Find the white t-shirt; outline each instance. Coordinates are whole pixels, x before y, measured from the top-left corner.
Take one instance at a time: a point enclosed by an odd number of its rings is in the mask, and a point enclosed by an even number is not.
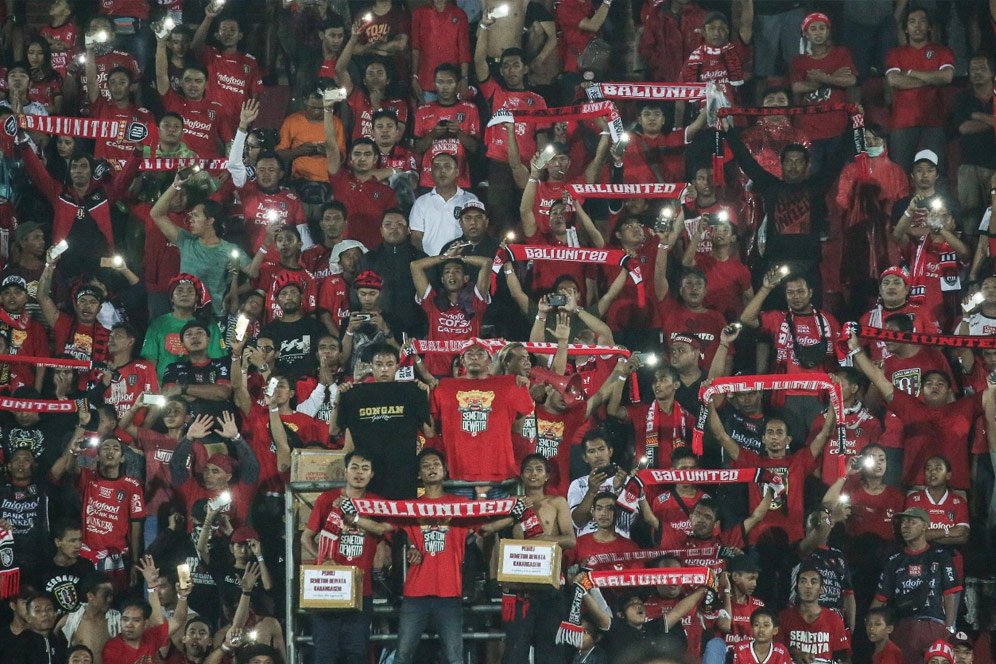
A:
[[[567,501],[572,512],[574,508],[581,504],[588,490],[589,476],[585,475],[572,481],[568,488]],[[624,537],[629,537],[630,529],[636,513],[631,514],[618,508],[615,527],[616,533]],[[594,532],[596,528],[594,522],[590,520],[581,528],[575,527],[576,537]],[[610,491],[618,496],[622,492],[613,488],[613,477],[605,480],[599,488],[599,492]]]

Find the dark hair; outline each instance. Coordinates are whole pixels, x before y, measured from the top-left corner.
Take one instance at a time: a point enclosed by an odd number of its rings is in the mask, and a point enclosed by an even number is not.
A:
[[[242,24],[239,18],[238,19],[234,13],[226,13],[218,17],[217,28],[220,29],[221,24],[226,21],[232,21],[236,23],[238,27],[238,31],[241,33],[243,30]]]
[[[363,459],[369,461],[373,470],[376,470],[376,464],[374,459],[367,453],[361,450],[354,449],[346,454],[343,459],[343,467],[348,467],[349,463],[355,456]]]
[[[925,14],[929,27],[933,27],[933,17],[929,9],[925,6],[919,3],[910,3],[903,12],[901,25],[904,32],[906,31],[906,26],[912,13],[919,11],[921,11]]]
[[[169,118],[174,118],[180,121],[181,125],[185,124],[182,116],[178,113],[171,111],[166,111],[160,118],[159,123],[161,124],[164,119]]]
[[[279,169],[283,172],[286,171],[286,166],[282,157],[274,150],[267,149],[261,151],[256,160],[257,166],[260,161],[267,159],[272,159],[276,161]]]
[[[445,468],[447,464],[445,453],[443,451],[429,447],[424,447],[418,454],[416,458],[416,468],[420,467],[422,460],[427,457],[432,456],[439,458]]]
[[[783,148],[780,153],[779,158],[780,161],[785,159],[788,154],[793,153],[799,153],[803,155],[807,163],[810,161],[810,150],[800,143],[791,143]]]
[[[824,583],[823,574],[819,568],[813,563],[809,561],[801,562],[795,574],[795,585],[798,585],[798,580],[801,574],[811,572],[817,574],[820,581],[821,585]]]
[[[397,348],[385,342],[370,344],[363,348],[361,355],[361,360],[370,364],[377,355],[390,355],[396,362],[400,362],[400,354]]]
[[[30,46],[37,44],[42,50],[43,54],[43,60],[41,68],[45,76],[45,80],[49,80],[53,78],[54,71],[51,65],[51,48],[47,40],[40,36],[36,35],[27,39],[23,46],[23,50],[25,57]]]
[[[30,76],[30,70],[29,66],[27,62],[22,60],[23,61],[17,61],[9,65],[6,73],[8,77],[10,73],[16,70],[23,70],[24,73]]]
[[[671,462],[672,466],[678,461],[685,459],[691,459],[695,461],[697,466],[699,462],[699,458],[690,446],[683,445],[674,449],[671,454]]]
[[[503,62],[507,57],[513,57],[517,56],[521,58],[523,62],[526,62],[526,56],[525,51],[521,48],[515,47],[511,47],[503,50],[499,58],[499,62]]]
[[[133,597],[132,598],[128,598],[123,601],[120,608],[120,612],[123,614],[126,609],[134,607],[139,608],[142,612],[145,620],[151,619],[152,609],[150,604],[145,599]]]
[[[468,280],[458,292],[455,305],[451,305],[445,289],[441,287],[435,291],[433,300],[436,307],[441,311],[445,311],[454,306],[462,312],[466,320],[472,320],[476,314],[474,310],[475,288],[475,282]],[[441,262],[438,267],[440,278],[447,265],[456,265],[460,267],[466,277],[467,275],[466,265],[459,258],[451,258]]]
[[[64,539],[68,531],[75,530],[83,531],[82,524],[77,520],[69,518],[63,518],[56,521],[53,525],[51,531],[53,539]]]
[[[526,465],[531,461],[538,460],[542,462],[547,473],[550,471],[549,463],[546,457],[539,453],[531,453],[522,458],[520,465],[520,475],[524,470]]]
[[[374,151],[375,155],[379,157],[381,153],[379,147],[373,139],[366,136],[364,136],[353,141],[351,150],[355,149],[358,145],[368,145],[372,147]]]
[[[672,382],[680,382],[680,375],[675,368],[668,364],[658,366],[654,371],[654,381],[659,380],[665,376],[671,378]]]
[[[765,616],[769,617],[772,622],[773,626],[777,627],[779,624],[779,620],[776,612],[773,610],[766,607],[760,607],[752,612],[750,616],[750,622],[753,623],[756,618]]]
[[[378,119],[387,118],[393,121],[397,124],[401,124],[396,111],[391,108],[380,108],[373,113],[371,117],[371,127]]]
[[[557,276],[550,290],[550,293],[556,293],[563,282],[567,281],[571,283],[581,292],[581,285],[575,276],[566,273]]]
[[[203,74],[207,80],[209,75],[207,69],[202,65],[194,61],[188,61],[184,66],[182,71],[185,72],[189,70],[193,70]]]
[[[408,223],[408,217],[404,210],[399,207],[395,206],[389,208],[384,211],[381,217],[382,222],[387,215],[391,214],[395,214],[401,216],[405,220],[406,226]]]
[[[861,371],[854,367],[841,367],[836,372],[838,376],[842,376],[849,382],[858,386],[860,391],[864,391],[869,384],[869,380]]]
[[[969,58],[969,62],[973,60],[985,60],[990,71],[996,71],[996,60],[994,60],[993,56],[988,53],[984,51],[978,51]]]
[[[681,276],[681,281],[688,277],[696,277],[707,283],[708,281],[706,273],[700,268],[692,266],[694,267],[686,267],[682,269]]]
[[[869,609],[866,614],[866,620],[876,615],[880,617],[887,625],[892,626],[896,624],[896,615],[893,610],[886,606],[881,606]]]
[[[346,26],[342,18],[338,13],[331,12],[324,21],[319,24],[317,29],[320,33],[332,28],[336,28],[345,29]]]
[[[39,591],[27,600],[26,607],[29,613],[30,613],[32,605],[39,600],[44,600],[50,602],[54,608],[58,606],[58,604],[53,594],[46,591]]]
[[[373,65],[379,64],[384,67],[387,80],[389,85],[393,82],[394,72],[391,62],[385,58],[378,56],[372,56],[363,67],[363,72],[365,75],[367,70]]]
[[[219,237],[223,235],[226,221],[222,204],[217,201],[208,199],[198,204],[203,206],[205,217],[213,220],[213,227],[215,232]]]
[[[865,122],[865,130],[872,132],[876,137],[884,139],[888,137],[888,132],[885,127],[878,123],[874,122]]]
[[[434,71],[434,76],[442,73],[446,73],[450,74],[459,82],[462,76],[460,69],[454,63],[445,62],[437,65]]]
[[[914,323],[911,315],[904,313],[898,313],[889,315],[885,318],[884,323],[894,325],[898,331],[910,333],[914,331]]]
[[[586,447],[587,443],[596,440],[602,440],[610,450],[615,449],[612,442],[604,429],[600,428],[595,428],[588,431],[583,437],[581,443],[582,447],[582,451],[587,451]]]
[[[345,205],[340,201],[330,201],[330,202],[323,204],[320,209],[319,218],[324,217],[325,212],[331,209],[338,210],[345,218],[347,215],[347,210]]]
[[[950,473],[952,470],[952,466],[948,458],[943,455],[939,454],[932,455],[926,460],[925,465],[932,460],[936,459],[940,461],[944,464],[946,471]]]
[[[110,76],[116,73],[123,73],[127,78],[130,84],[134,82],[135,75],[133,71],[126,67],[122,66],[115,66],[108,71],[108,80]]]
[[[94,571],[84,576],[77,584],[78,597],[85,598],[89,593],[94,593],[97,587],[101,585],[114,583],[106,573]]]
[[[704,508],[712,511],[714,515],[718,517],[719,509],[716,500],[709,496],[703,496],[692,509]]]
[[[93,661],[94,657],[92,650],[84,644],[77,644],[68,648],[66,655],[66,661],[68,661],[72,656],[74,654],[81,651],[87,653]]]
[[[618,498],[614,492],[610,491],[600,491],[592,498],[592,509],[598,501],[606,498],[611,499],[613,505],[613,509],[615,509],[615,505]]]

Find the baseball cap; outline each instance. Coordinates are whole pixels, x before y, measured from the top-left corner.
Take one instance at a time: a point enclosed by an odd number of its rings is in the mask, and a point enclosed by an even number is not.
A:
[[[24,278],[17,275],[7,275],[0,284],[0,291],[1,291],[9,287],[17,287],[27,292],[27,284]]]
[[[460,210],[459,215],[460,217],[466,212],[476,210],[483,212],[484,214],[488,214],[485,205],[481,201],[477,200],[468,201]]]
[[[75,292],[75,300],[77,301],[84,296],[91,296],[100,302],[104,301],[104,292],[98,287],[91,285],[83,285]]]
[[[954,649],[961,648],[966,648],[970,650],[974,650],[974,646],[972,641],[966,632],[962,631],[959,631],[949,639],[949,643]]]
[[[677,333],[672,336],[670,340],[670,345],[673,345],[677,343],[685,343],[696,348],[702,349],[702,340],[695,334],[688,332],[683,332],[681,333]]]
[[[245,525],[234,530],[231,537],[231,543],[240,543],[259,539],[259,534],[252,528]]]
[[[707,25],[713,22],[718,20],[724,22],[728,28],[730,24],[728,18],[723,12],[717,11],[711,11],[706,17],[702,25]]]
[[[363,288],[382,289],[384,284],[380,275],[373,271],[368,270],[360,273],[354,280],[353,285],[356,288]]]
[[[925,149],[916,153],[913,164],[915,164],[921,161],[926,161],[934,165],[935,167],[938,166],[939,160],[938,155],[933,150]]]
[[[360,249],[362,254],[368,253],[368,249],[361,242],[354,240],[344,240],[341,242],[337,243],[331,252],[329,260],[330,263],[337,263],[344,252],[355,248]]]
[[[15,241],[22,241],[27,235],[36,230],[42,229],[42,225],[40,223],[32,221],[28,221],[18,225],[14,232],[14,237]]]
[[[895,515],[895,517],[908,517],[917,518],[929,523],[930,519],[928,512],[921,508],[912,507],[914,508],[908,508],[902,512]]]

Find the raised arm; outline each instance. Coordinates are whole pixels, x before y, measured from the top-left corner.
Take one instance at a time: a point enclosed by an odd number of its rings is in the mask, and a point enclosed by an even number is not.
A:
[[[171,87],[168,69],[168,57],[166,43],[166,38],[157,38],[154,64],[155,70],[155,83],[158,94],[162,97],[168,93]],[[88,94],[93,102],[96,98],[96,86],[88,87]],[[95,76],[96,74],[96,67],[94,66]],[[88,54],[88,62],[90,57]]]
[[[858,338],[852,335],[848,340],[848,345],[851,351],[854,353],[853,358],[854,366],[860,370],[870,381],[876,388],[886,402],[891,402],[894,396],[895,387],[881,369],[870,360],[861,347]]]
[[[714,404],[709,403],[708,420],[709,431],[717,438],[724,450],[733,461],[739,458],[741,450],[740,446],[730,437],[720,419]]]
[[[53,276],[55,268],[55,263],[46,261],[43,271],[38,281],[37,290],[37,299],[41,312],[44,321],[49,328],[53,328],[59,316],[59,310],[51,296],[51,288]]]
[[[419,259],[411,263],[410,267],[417,297],[421,299],[431,286],[428,275],[428,271],[453,256],[441,254],[436,256],[431,256]]]
[[[326,103],[324,111],[324,130],[326,149],[327,171],[330,176],[336,175],[340,170],[342,163],[342,156],[339,149],[336,133],[334,117],[334,103]]]
[[[486,10],[480,20],[478,26],[477,38],[473,57],[475,77],[478,83],[482,83],[490,78],[490,71],[487,60],[488,44],[488,38],[487,31],[494,23],[495,19],[491,18]]]
[[[237,131],[231,145],[226,168],[231,175],[233,184],[240,189],[245,184],[248,178],[247,170],[243,161],[243,157],[248,131],[258,115],[259,109],[259,102],[254,99],[248,99],[242,104]]]
[[[740,320],[744,325],[755,329],[760,327],[760,313],[763,303],[768,296],[779,284],[782,278],[779,273],[777,268],[773,268],[767,272],[763,278],[761,286],[750,301],[746,305],[741,315]]]
[[[528,314],[530,300],[528,296],[524,291],[514,269],[513,265],[509,263],[505,263],[502,269],[505,275],[510,295],[522,314]]]
[[[156,225],[166,238],[166,239],[175,244],[180,234],[180,229],[169,219],[168,214],[171,202],[176,192],[183,188],[187,178],[182,177],[180,171],[178,171],[172,184],[168,186],[150,210],[150,216]]]
[[[765,487],[762,499],[761,500],[750,515],[742,522],[743,528],[745,533],[749,533],[754,527],[762,521],[770,509],[773,498],[773,492],[770,487]]]
[[[360,37],[363,31],[362,25],[358,22],[353,24],[350,33],[350,37],[339,56],[336,62],[335,73],[336,81],[348,94],[352,92],[354,85],[349,70],[350,63],[358,45]]]

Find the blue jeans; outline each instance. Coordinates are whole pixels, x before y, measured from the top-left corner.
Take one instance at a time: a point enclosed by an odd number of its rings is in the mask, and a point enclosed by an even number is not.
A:
[[[701,664],[725,664],[727,657],[727,646],[725,640],[719,637],[714,637],[705,644],[701,660]]]
[[[334,664],[341,659],[348,664],[365,664],[368,660],[368,649],[372,610],[372,597],[364,597],[362,611],[315,613],[311,615],[313,642],[312,663],[327,662]]]
[[[442,661],[446,664],[461,664],[463,657],[462,633],[463,629],[463,611],[461,599],[456,597],[445,597],[428,596],[424,597],[407,597],[403,599],[400,610],[397,649],[394,664],[411,664],[423,633],[431,617],[440,640]]]
[[[460,488],[451,488],[446,492],[452,495],[460,496],[472,500],[477,499],[477,487],[462,487]],[[492,500],[507,498],[510,494],[506,488],[498,485],[492,485],[489,489],[486,495],[485,499]]]

